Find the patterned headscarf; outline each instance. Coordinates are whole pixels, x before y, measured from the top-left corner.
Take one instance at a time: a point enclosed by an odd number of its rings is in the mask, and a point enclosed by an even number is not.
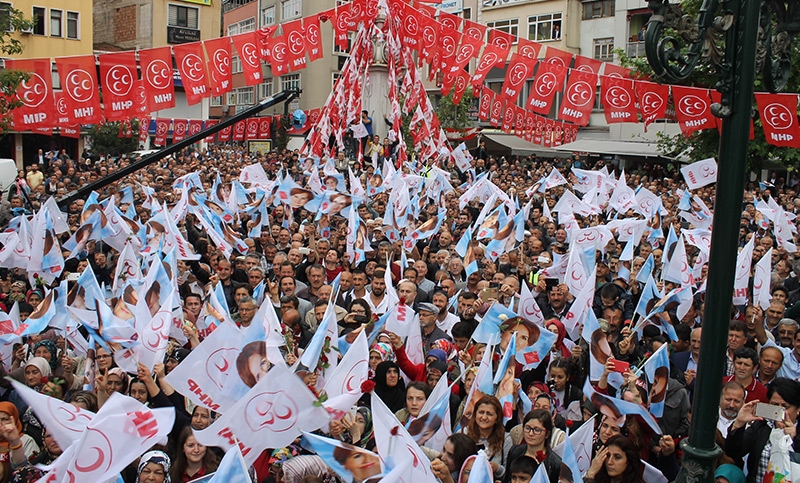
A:
[[[43,346],[50,352],[51,356],[49,362],[49,364],[53,373],[56,371],[58,361],[57,352],[57,346],[52,340],[44,339],[34,345],[33,350],[34,355],[39,347]]]
[[[387,361],[395,361],[395,356],[393,347],[390,344],[381,342],[375,342],[370,349],[370,352],[377,352],[380,356],[382,362]]]
[[[137,474],[136,483],[140,483],[139,475],[140,475],[144,467],[149,463],[154,463],[162,466],[165,474],[164,483],[171,483],[170,472],[171,462],[169,456],[165,453],[161,451],[151,451],[144,454],[141,458],[137,468]]]

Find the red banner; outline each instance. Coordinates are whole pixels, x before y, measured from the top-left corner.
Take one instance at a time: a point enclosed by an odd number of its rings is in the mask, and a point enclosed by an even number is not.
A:
[[[501,119],[503,112],[504,101],[500,95],[494,97],[491,108],[490,113],[490,117],[489,121],[492,126],[497,127],[500,125]]]
[[[798,97],[796,93],[790,94],[780,94],[756,93],[755,95],[759,111],[759,116],[764,130],[766,141],[771,145],[796,148],[800,147],[800,128],[797,117]]]
[[[233,135],[233,141],[243,141],[245,136],[246,126],[246,121],[242,120],[234,124]]]
[[[604,63],[604,69],[603,71],[604,75],[611,77],[626,78],[632,78],[632,70],[613,64],[608,63]]]
[[[189,120],[188,125],[188,130],[187,135],[192,136],[198,134],[203,128],[203,120]]]
[[[16,91],[16,97],[24,104],[12,110],[14,127],[19,131],[24,131],[39,128],[45,128],[54,126],[56,122],[56,112],[54,108],[51,67],[49,59],[14,60],[10,59],[6,61],[6,69],[28,72],[30,76],[29,80],[22,82]]]
[[[590,58],[583,56],[578,55],[575,60],[575,64],[573,67],[573,69],[585,72],[593,73],[599,75],[600,69],[603,64],[600,60]]]
[[[494,29],[489,29],[489,44],[496,46],[507,51],[510,50],[511,46],[517,41],[516,37],[507,32]]]
[[[306,68],[307,66],[305,54],[306,54],[306,49],[305,34],[301,18],[282,24],[283,34],[286,41],[287,49],[287,61],[289,66],[289,70],[293,72]]]
[[[457,105],[460,101],[467,88],[469,79],[469,72],[462,70],[457,73],[454,85],[453,96],[452,102]]]
[[[119,122],[119,128],[118,137],[123,138],[128,138],[128,139],[132,138],[132,127],[130,119],[126,119]]]
[[[403,19],[399,35],[402,44],[413,50],[419,51],[420,47],[420,36],[422,29],[422,13],[411,6],[403,3],[394,4],[399,8]]]
[[[450,65],[450,72],[456,72],[463,69],[469,61],[478,56],[484,44],[483,40],[463,35],[461,43],[458,47],[453,61]]]
[[[545,122],[545,118],[541,116],[536,116],[535,121],[535,126],[533,134],[533,143],[538,145],[542,145],[543,141]]]
[[[245,140],[251,140],[258,139],[259,129],[259,118],[250,118],[246,120],[246,125]]]
[[[262,117],[258,118],[258,139],[266,139],[270,138],[271,130],[271,124],[272,118],[268,116],[266,117]]]
[[[313,15],[303,19],[303,26],[305,33],[305,43],[310,62],[324,57],[323,49],[323,45],[321,37],[320,20],[319,15]]]
[[[63,137],[78,139],[80,138],[80,125],[72,125],[74,126],[62,127],[60,129],[60,135]]]
[[[219,123],[219,120],[215,119],[210,119],[205,121],[205,128],[207,129]],[[215,134],[210,134],[203,139],[207,143],[213,143],[214,141]],[[220,142],[222,142],[221,135],[220,137]]]
[[[569,68],[572,62],[573,54],[548,46],[546,52],[546,57],[544,62],[557,64],[565,68]]]
[[[68,109],[66,101],[64,98],[66,94],[62,91],[58,91],[60,92],[55,92],[55,101],[56,121],[54,125],[62,127],[72,125],[68,112]]]
[[[487,86],[483,86],[480,98],[479,105],[478,118],[483,121],[488,121],[493,103],[494,97],[494,92]]]
[[[230,38],[225,37],[203,41],[207,56],[211,66],[209,70],[211,92],[213,96],[219,96],[232,90],[231,53],[231,49]]]
[[[433,18],[424,15],[421,17],[422,23],[421,50],[420,52],[425,60],[431,65],[431,72],[433,73],[439,70],[437,65],[435,65],[435,60],[439,54],[439,23]]]
[[[143,144],[146,142],[149,136],[150,117],[144,117],[139,117],[138,121],[139,125],[138,126],[139,130],[138,135],[139,142]]]
[[[504,49],[491,44],[487,44],[484,49],[481,57],[476,66],[475,71],[470,81],[474,88],[482,84],[490,70],[495,67],[499,67],[504,65],[508,55],[508,49]]]
[[[454,63],[458,47],[461,41],[462,35],[460,32],[447,26],[443,23],[440,23],[439,34],[439,50],[441,54],[440,61],[440,67],[442,71],[446,73],[450,71],[451,67]]]
[[[158,48],[139,50],[139,59],[147,104],[150,112],[171,108],[175,106],[173,74],[172,65],[172,55],[169,47],[162,47]]]
[[[219,131],[218,136],[218,141],[222,143],[228,142],[230,141],[233,128],[233,126],[229,126]]]
[[[576,70],[572,70],[568,80],[561,107],[558,118],[575,124],[581,126],[586,126],[589,122],[590,114],[595,103],[596,88],[598,75],[593,73]]]
[[[173,119],[173,131],[172,142],[175,143],[182,141],[186,138],[188,127],[188,120],[184,119]]]
[[[545,120],[543,140],[543,145],[546,147],[552,147],[552,139],[554,128],[555,122],[551,119],[547,118]]]
[[[551,109],[551,105],[556,92],[561,92],[567,72],[567,68],[555,63],[540,62],[537,69],[537,73],[530,92],[526,108],[538,114],[547,115]]]
[[[535,126],[535,115],[529,111],[525,110],[524,113],[525,113],[523,137],[527,142],[532,142],[533,137],[533,133]]]
[[[126,119],[134,114],[134,90],[138,77],[137,73],[136,54],[132,51],[105,54],[99,55],[100,71],[102,84],[104,115],[108,121]]]
[[[527,79],[531,77],[536,63],[536,59],[532,59],[528,57],[524,57],[518,54],[513,54],[509,63],[506,74],[501,93],[501,97],[505,98],[509,102],[516,104],[519,94]]]
[[[321,114],[321,109],[319,108],[308,110],[307,115],[307,121],[308,125],[312,126],[316,125],[320,118]],[[266,135],[269,136],[269,134]]]
[[[59,58],[55,60],[58,71],[62,89],[66,94],[64,98],[66,103],[71,124],[92,124],[103,120],[100,106],[98,82],[94,55],[79,56]]]
[[[710,108],[710,99],[708,89],[677,86],[672,86],[672,92],[677,116],[681,131],[685,136],[699,130],[714,128],[715,124],[714,117],[711,113]]]
[[[269,62],[272,69],[273,77],[277,77],[289,73],[288,58],[288,47],[283,34],[273,36],[269,57]]]
[[[262,82],[262,72],[258,49],[258,41],[256,32],[248,32],[232,37],[235,48],[240,59],[244,78],[246,85],[251,86]]]
[[[133,117],[143,115],[149,113],[149,109],[146,92],[144,86],[145,82],[142,78],[134,82],[133,93],[133,100],[132,115]]]
[[[210,96],[209,81],[206,69],[205,55],[203,51],[202,41],[176,45],[173,48],[176,63],[180,74],[188,105],[193,105],[198,103],[204,98]]]
[[[470,38],[477,39],[482,41],[486,38],[486,34],[487,26],[467,19],[465,19],[462,31],[465,38],[469,37]]]
[[[349,14],[349,8],[338,6],[325,12],[330,19],[331,19],[334,30],[336,47],[343,51],[347,51],[349,47],[348,29],[347,29]]]
[[[553,146],[561,146],[563,143],[564,128],[564,123],[559,122],[555,124],[553,135]]]
[[[276,26],[267,26],[259,29],[255,31],[257,42],[259,57],[266,62],[269,62],[271,57],[271,52],[273,41],[273,35],[276,30]]]
[[[638,122],[637,110],[634,101],[635,97],[633,80],[616,77],[601,76],[601,94],[603,109],[607,123],[624,123],[622,122],[634,123]]]
[[[156,146],[162,147],[165,146],[169,131],[171,119],[163,118],[156,118],[156,130],[153,143],[155,147]]]
[[[518,137],[522,137],[524,132],[525,124],[525,115],[526,111],[520,106],[515,106],[515,111],[514,124],[513,126],[514,130],[514,134]]]
[[[539,53],[541,49],[542,45],[537,42],[532,41],[522,37],[518,38],[517,54],[523,57],[526,57],[535,61],[538,60]]]
[[[666,115],[669,93],[669,86],[645,81],[636,81],[634,87],[639,107],[645,126],[645,131],[650,123],[658,119],[663,119]]]

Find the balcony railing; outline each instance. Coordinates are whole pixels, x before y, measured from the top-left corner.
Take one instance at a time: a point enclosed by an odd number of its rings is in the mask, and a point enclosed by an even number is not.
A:
[[[629,57],[641,57],[645,56],[645,41],[635,41],[633,42],[628,42],[626,52]]]

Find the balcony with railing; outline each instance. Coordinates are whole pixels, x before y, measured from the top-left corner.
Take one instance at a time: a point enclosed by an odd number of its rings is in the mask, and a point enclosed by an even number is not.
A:
[[[628,41],[627,44],[626,53],[628,57],[645,57],[645,41]]]

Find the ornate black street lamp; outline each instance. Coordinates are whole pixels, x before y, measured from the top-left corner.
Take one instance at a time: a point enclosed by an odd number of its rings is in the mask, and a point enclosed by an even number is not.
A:
[[[737,255],[739,228],[744,185],[755,76],[760,70],[765,87],[773,93],[785,88],[790,72],[790,53],[792,39],[800,30],[800,2],[793,0],[704,0],[696,20],[682,13],[681,7],[666,0],[649,0],[649,7],[653,12],[647,27],[645,45],[648,62],[658,77],[669,82],[681,82],[689,77],[701,61],[708,60],[715,66],[718,81],[715,87],[722,95],[722,101],[712,105],[712,114],[723,119],[718,161],[719,165],[701,346],[689,438],[682,442],[683,461],[677,482],[712,482],[715,463],[722,450],[715,444],[719,399],[726,358],[725,354]]]

